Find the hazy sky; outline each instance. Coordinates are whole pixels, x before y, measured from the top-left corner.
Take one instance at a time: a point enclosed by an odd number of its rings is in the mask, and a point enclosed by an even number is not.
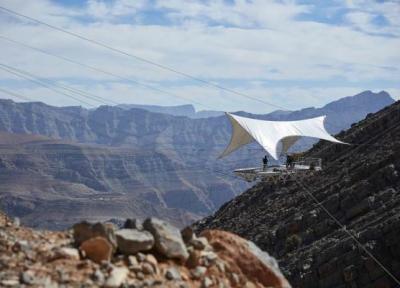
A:
[[[41,0],[0,0],[2,6],[138,56],[259,99],[290,109],[322,105],[335,99],[355,94],[364,90],[385,90],[398,100],[400,95],[400,1],[367,1],[359,0],[347,1],[225,0],[201,1],[179,0],[90,0],[86,1],[70,0],[57,1]],[[207,86],[195,81],[105,49],[30,21],[10,15],[0,10],[0,64],[24,70],[52,83],[70,86],[107,99],[111,103],[129,103],[171,105],[198,102],[205,106],[195,105],[197,109],[211,109],[229,111],[244,110],[261,113],[277,109],[256,101]],[[39,101],[54,105],[81,105],[77,101],[4,71],[0,69],[0,87]],[[167,92],[163,93],[114,77],[90,70],[18,45],[5,40],[1,36],[92,66]],[[96,106],[103,104],[77,95],[75,97]],[[0,91],[0,97],[17,99]]]

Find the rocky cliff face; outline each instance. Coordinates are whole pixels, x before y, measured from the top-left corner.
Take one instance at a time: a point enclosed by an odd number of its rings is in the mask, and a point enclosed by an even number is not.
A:
[[[275,259],[259,249],[254,243],[245,240],[231,233],[215,230],[206,231],[198,237],[189,228],[181,232],[169,223],[156,218],[150,218],[143,222],[128,218],[123,229],[119,229],[110,223],[93,223],[83,222],[75,224],[71,230],[62,232],[39,231],[19,226],[18,218],[13,221],[0,212],[0,287],[7,287],[172,287],[197,287],[206,288],[210,287],[261,288],[265,287],[290,288],[291,286],[281,273]]]
[[[400,101],[377,113],[370,115],[347,131],[336,136],[340,139],[353,144],[349,146],[320,142],[308,152],[309,156],[322,158],[324,169],[320,172],[311,172],[305,177],[293,176],[281,181],[260,183],[225,205],[213,215],[197,223],[197,230],[216,228],[231,231],[253,241],[263,249],[272,253],[277,259],[294,287],[397,287],[396,282],[368,255],[357,244],[348,234],[345,229],[354,235],[395,277],[400,278],[400,127]],[[312,198],[311,194],[345,227],[340,227]]]
[[[54,107],[39,103],[16,103],[6,100],[0,100],[0,131],[11,133],[18,139],[21,133],[39,135],[59,140],[55,142],[35,142],[25,139],[22,144],[5,142],[0,151],[0,194],[2,206],[12,215],[19,215],[26,224],[51,228],[61,227],[75,221],[74,217],[89,217],[90,213],[101,220],[113,215],[112,211],[118,211],[118,217],[128,217],[127,212],[141,218],[157,212],[169,217],[175,224],[186,223],[199,216],[209,214],[249,186],[247,184],[230,177],[231,170],[240,167],[258,166],[264,152],[259,149],[242,149],[222,161],[216,159],[229,141],[231,126],[225,116],[203,119],[193,119],[149,112],[141,109],[126,109],[104,106],[94,110],[88,110],[77,107]],[[355,121],[393,101],[388,94],[365,92],[319,109],[311,108],[295,112],[282,111],[266,115],[251,116],[274,120],[297,119],[328,114],[328,123],[338,123],[335,129],[348,127]],[[2,134],[0,140],[6,141],[9,137]],[[354,105],[358,105],[358,114],[354,114]],[[46,209],[47,214],[39,213],[40,209]]]
[[[186,225],[209,211],[213,210],[225,200],[234,196],[231,182],[206,170],[196,169],[197,173],[193,175],[193,170],[188,171],[185,166],[162,153],[143,150],[76,144],[21,134],[1,133],[2,146],[0,142],[0,191],[1,207],[11,215],[20,217],[22,222],[32,226],[61,229],[81,219],[106,220],[112,218],[137,217],[142,219],[152,215],[169,219],[178,226]],[[220,190],[225,191],[221,195]],[[203,180],[208,178],[209,182]]]

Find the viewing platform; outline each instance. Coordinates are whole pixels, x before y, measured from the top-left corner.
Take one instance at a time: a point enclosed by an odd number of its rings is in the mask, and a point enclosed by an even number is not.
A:
[[[322,170],[322,160],[319,158],[303,158],[294,162],[290,165],[273,165],[265,167],[242,168],[234,170],[235,175],[240,177],[249,182],[253,182],[259,180],[263,181],[288,176],[286,175],[300,174],[298,173],[304,174],[310,171],[318,171]]]

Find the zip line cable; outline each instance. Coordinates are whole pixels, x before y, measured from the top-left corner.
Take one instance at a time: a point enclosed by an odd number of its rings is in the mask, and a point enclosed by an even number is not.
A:
[[[83,91],[79,89],[64,85],[58,83],[54,83],[48,80],[45,80],[26,71],[9,66],[2,63],[0,63],[0,66],[3,66],[3,68],[0,67],[0,69],[2,69],[7,72],[11,73],[10,71],[21,74],[34,79],[39,82],[45,83],[45,85],[49,85],[57,87],[63,89],[72,93],[77,94],[84,97],[102,104],[108,105],[108,103],[107,99],[102,98],[93,94]],[[89,107],[91,107],[95,108],[96,107],[86,102],[82,102],[81,100],[73,99],[75,100],[86,104],[91,106]]]
[[[164,94],[182,100],[188,101],[201,106],[207,109],[213,109],[212,107],[199,102],[194,100],[188,99],[184,97],[160,88],[150,85],[141,82],[127,77],[123,76],[117,74],[94,66],[88,65],[78,61],[62,56],[58,55],[36,47],[31,46],[16,40],[10,38],[0,34],[0,39],[7,41],[26,48],[57,58],[76,65],[101,73],[105,75],[111,76],[121,80],[129,82]],[[109,101],[116,105],[121,104],[108,99],[107,101]]]
[[[82,96],[101,103],[108,105],[107,99],[91,94],[81,90],[64,85],[53,83],[49,81],[45,81],[41,80],[38,76],[33,75],[33,74],[23,70],[19,69],[0,63],[0,69],[4,70],[10,73],[18,76],[15,72],[22,74],[34,79],[33,82],[40,85],[44,86],[49,89],[55,92],[60,93],[79,102],[90,106],[94,108],[96,107],[92,105],[85,101],[80,100],[75,97],[56,90],[48,85],[52,85]],[[19,76],[21,77],[27,80],[32,80],[24,76]],[[301,134],[303,133],[296,127],[294,128]],[[15,71],[13,72],[9,70]],[[99,98],[100,100],[96,99]]]
[[[11,91],[9,91],[0,87],[0,91],[4,93],[5,94],[9,94],[21,100],[25,101],[29,101],[33,102],[35,101],[31,101],[33,100],[29,98],[18,94]]]
[[[2,39],[27,48],[43,53],[86,68],[126,81],[163,93],[167,95],[199,105],[207,109],[213,110],[213,107],[204,104],[197,101],[186,98],[156,87],[133,80],[99,68],[82,63],[63,56],[60,56],[42,49],[31,46],[2,35],[0,35],[0,39]],[[291,110],[287,108],[243,93],[219,85],[188,74],[171,68],[171,72],[175,71],[184,76],[186,75],[190,78],[215,87],[216,88],[221,89],[252,100],[260,102],[273,107],[285,110]],[[87,39],[85,37],[69,31],[30,17],[0,6],[0,9],[5,10],[10,13],[22,17],[46,26],[71,35],[90,42],[97,45],[98,41],[91,39]],[[331,123],[326,123],[326,124],[341,130],[343,128]],[[110,47],[115,52],[120,50],[104,44],[106,46],[100,45],[103,47]],[[125,55],[131,55],[122,51],[120,51]],[[149,60],[149,62],[154,62]]]
[[[279,105],[257,98],[240,92],[203,79],[184,72],[179,71],[173,68],[167,66],[134,54],[118,49],[96,40],[88,38],[79,34],[70,31],[48,23],[26,15],[17,12],[6,7],[0,6],[0,10],[9,14],[24,18],[36,23],[40,24],[52,29],[69,35],[80,39],[109,50],[129,57],[151,65],[170,72],[183,76],[189,79],[194,80],[203,84],[217,88],[224,91],[244,97],[277,108],[286,110],[285,108]]]
[[[380,145],[376,145],[365,143],[354,143],[356,144],[351,143],[351,146],[355,146],[353,147],[355,148],[349,151],[346,151],[341,155],[335,158],[331,163],[334,163],[342,159],[349,154],[352,153],[357,150],[361,147],[364,146],[381,147]],[[370,140],[369,138],[369,142],[380,137],[390,131],[395,129],[399,127],[395,125],[394,126],[380,131],[379,133],[374,135]],[[362,127],[363,129],[364,130],[373,124],[375,122],[370,122],[364,127]],[[381,119],[387,115],[381,115],[376,118],[373,120],[377,121]],[[325,150],[331,148],[328,146],[323,149],[318,153],[320,153]],[[345,135],[345,137],[347,136],[348,137],[353,135]],[[397,110],[399,114],[400,114],[400,110]]]
[[[81,35],[48,23],[26,15],[17,12],[6,7],[0,6],[0,10],[9,14],[27,19],[33,22],[40,24],[57,31],[61,32],[88,42],[93,44],[123,55],[133,58],[140,61],[157,67],[164,70],[169,71],[174,73],[196,81],[219,89],[240,96],[280,109],[287,110],[287,108],[246,94],[240,92],[203,79],[167,66],[145,58],[122,50],[108,45],[99,41],[92,39],[86,37]],[[192,101],[194,103],[210,109],[210,108],[205,105],[204,104]],[[341,129],[341,127],[335,125],[328,122],[327,124]],[[161,90],[157,88],[160,92],[167,93],[172,96],[169,92]],[[104,71],[101,72],[114,76],[116,76],[111,73]],[[94,68],[99,72],[103,69]],[[65,60],[72,63],[77,61],[71,61],[64,59]],[[17,43],[18,41],[11,40],[11,42]],[[88,65],[82,64],[88,68],[90,67]],[[3,36],[2,38],[8,40],[7,38]],[[187,101],[189,99],[182,98]],[[27,47],[30,45],[24,45]],[[80,64],[76,63],[74,64],[82,65]],[[146,87],[152,89],[154,88]],[[40,49],[36,49],[39,51]]]
[[[0,63],[0,69],[9,73],[37,84],[41,86],[45,87],[50,90],[57,93],[61,94],[67,97],[75,100],[82,104],[86,105],[90,107],[96,107],[91,104],[87,102],[75,97],[58,90],[45,83],[42,81],[33,79],[26,76],[21,73],[16,72],[10,69],[7,69],[4,65]]]
[[[399,286],[400,284],[400,280],[391,273],[363,244],[358,240],[356,236],[347,229],[345,225],[344,225],[331,213],[329,211],[314,195],[308,187],[307,187],[302,183],[296,179],[295,180],[298,185],[303,187],[303,188],[316,204],[335,222],[343,231],[349,235],[366,254],[377,263],[384,272],[388,274]]]
[[[140,82],[117,74],[94,66],[88,65],[84,63],[47,51],[10,38],[0,34],[0,40],[8,41],[9,42],[22,47],[33,50],[46,55],[54,57],[73,64],[89,69],[93,71],[99,72],[105,75],[111,76],[121,80],[130,82],[136,85],[139,85],[144,87],[170,96],[176,98],[190,102],[204,107],[208,109],[213,110],[214,108],[208,105],[189,99],[183,97],[165,90],[146,84]],[[332,123],[326,122],[326,124],[339,129],[342,130],[342,127],[336,125]],[[116,105],[121,104],[110,99],[106,99],[102,98],[103,100],[108,101]],[[288,108],[283,107],[281,108],[287,110]],[[358,106],[348,106],[356,108]],[[334,112],[333,110],[329,109],[330,111]],[[102,97],[96,96],[100,98]]]
[[[36,84],[44,87],[52,91],[72,99],[79,102],[79,103],[89,105],[90,107],[94,107],[93,105],[71,95],[53,88],[52,86],[56,86],[56,87],[60,86],[68,91],[76,93],[75,89],[62,85],[51,83],[52,82],[47,83],[43,81],[38,77],[32,74],[27,72],[20,69],[16,69],[10,66],[0,63],[0,69],[16,76],[32,82]],[[21,99],[27,100],[28,98],[14,92],[8,91],[4,89],[1,89],[4,93],[9,94]],[[63,113],[69,114],[73,117],[80,117],[79,113],[67,112]],[[95,133],[100,136],[109,137],[109,135],[96,131]],[[182,145],[178,145],[175,143],[163,143],[164,145],[169,144],[182,147]],[[125,133],[125,136],[131,136],[131,133],[125,131],[121,131]],[[104,123],[98,121],[94,121],[100,125],[104,125]],[[180,152],[172,148],[169,150]],[[190,146],[188,149],[194,150]],[[83,92],[82,90],[77,92]]]

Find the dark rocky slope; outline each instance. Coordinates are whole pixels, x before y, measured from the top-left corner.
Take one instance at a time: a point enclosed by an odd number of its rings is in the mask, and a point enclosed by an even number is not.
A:
[[[307,153],[311,156],[323,158],[324,170],[305,177],[291,177],[284,181],[259,183],[249,190],[226,204],[213,215],[196,224],[197,229],[216,228],[233,232],[253,241],[262,248],[278,258],[281,266],[294,287],[397,287],[394,281],[369,257],[357,245],[344,230],[339,227],[311,198],[308,193],[312,193],[328,210],[335,217],[389,270],[400,279],[400,101],[354,125],[347,131],[339,134],[337,138],[356,145],[349,146],[320,142]]]

